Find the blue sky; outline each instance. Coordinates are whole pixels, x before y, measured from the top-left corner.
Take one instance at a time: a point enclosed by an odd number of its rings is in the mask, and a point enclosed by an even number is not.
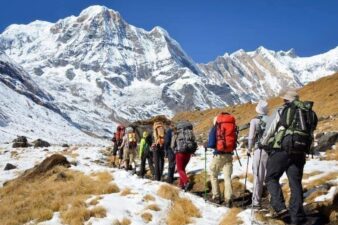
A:
[[[197,62],[205,62],[213,60],[226,52],[233,52],[241,48],[245,50],[253,50],[260,46],[275,50],[287,50],[294,47],[299,56],[309,56],[323,52],[338,46],[338,1],[332,0],[227,0],[120,0],[103,0],[99,1],[87,0],[3,0],[1,4],[0,23],[0,33],[11,23],[28,23],[36,19],[54,22],[69,15],[78,15],[82,9],[94,4],[106,6],[120,12],[123,18],[129,23],[148,30],[157,25],[167,30],[172,37],[178,41],[186,52]]]

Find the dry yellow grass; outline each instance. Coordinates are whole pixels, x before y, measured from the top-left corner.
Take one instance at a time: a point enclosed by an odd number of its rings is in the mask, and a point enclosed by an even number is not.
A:
[[[303,176],[303,180],[305,180],[317,175],[321,174],[323,172],[318,171],[314,171],[309,173],[304,173]]]
[[[332,150],[328,150],[327,149],[326,154],[324,158],[324,160],[333,160],[338,161],[338,149],[330,149]]]
[[[10,157],[15,159],[19,159],[20,156],[18,152],[16,151],[11,151],[10,154],[11,156]]]
[[[169,211],[167,218],[167,224],[170,225],[185,225],[191,223],[191,217],[201,217],[200,211],[199,210],[191,201],[191,200],[184,198],[179,198],[175,200],[174,200],[173,204]]]
[[[150,201],[155,201],[155,197],[149,194],[146,194],[143,198],[143,200],[147,202]]]
[[[338,98],[337,85],[338,87],[338,73],[331,76],[325,77],[317,81],[304,86],[299,92],[301,100],[305,100],[314,101],[314,109],[318,116],[319,117],[326,117],[332,115],[337,119],[332,120],[328,119],[319,121],[318,130],[326,131],[335,130],[338,128],[338,118],[337,120],[338,105],[336,102]],[[213,109],[209,109],[204,111],[182,112],[175,115],[173,119],[175,122],[184,120],[188,120],[196,124],[194,128],[195,133],[206,141],[207,133],[211,126],[213,118],[218,114],[225,111],[233,114],[236,118],[237,124],[241,125],[247,123],[256,115],[255,108],[256,104],[247,103],[245,104],[229,107]],[[282,105],[282,101],[279,97],[268,100],[271,113],[275,107]],[[243,134],[247,133],[247,130],[243,132]]]
[[[318,189],[320,190],[317,190],[313,192],[308,196],[305,198],[305,202],[307,203],[311,203],[314,202],[315,198],[319,196],[327,194],[327,191],[323,189]]]
[[[267,224],[271,225],[269,224],[278,225],[286,225],[284,224],[286,223],[281,220],[273,219],[265,216],[265,213],[257,212],[256,212],[254,216],[255,216],[256,221],[261,223],[263,224]]]
[[[166,184],[162,184],[157,192],[157,195],[165,199],[171,200],[173,201],[179,198],[179,192],[178,188],[172,185]]]
[[[103,210],[93,211],[88,210],[85,202],[88,197],[94,195],[98,195],[118,192],[119,188],[114,184],[104,181],[97,180],[83,174],[83,173],[61,167],[57,167],[42,175],[29,180],[22,180],[18,179],[8,183],[7,185],[0,189],[0,197],[1,201],[0,208],[0,224],[5,225],[17,225],[26,223],[32,220],[43,221],[50,219],[54,211],[59,211],[62,222],[71,225],[81,225],[93,215],[102,216]],[[63,179],[59,179],[61,172]]]
[[[148,209],[154,211],[160,211],[161,210],[157,204],[152,204],[148,205],[146,209]]]
[[[191,221],[191,217],[200,217],[201,215],[199,210],[189,199],[185,198],[181,198],[179,195],[179,189],[176,187],[172,185],[166,184],[162,184],[158,190],[157,195],[165,199],[170,200],[172,201],[172,205],[169,211],[168,215],[166,219],[168,225],[182,225],[189,224]]]
[[[90,210],[90,217],[102,218],[106,217],[106,210],[105,208],[101,206],[98,206]]]
[[[113,180],[113,178],[112,174],[106,171],[102,171],[104,172],[96,172],[91,174],[91,176],[95,177],[94,178],[99,180],[103,182],[109,182]]]
[[[331,172],[317,179],[312,180],[308,182],[304,182],[303,186],[305,190],[310,190],[314,188],[324,184],[330,181],[331,180],[335,180],[338,176],[338,172]]]
[[[126,188],[122,190],[120,194],[121,196],[125,196],[133,194],[137,194],[133,192],[132,192],[130,188]]]
[[[220,223],[220,225],[235,225],[242,224],[242,221],[236,216],[243,210],[239,208],[231,208],[222,219]]]
[[[131,220],[127,218],[124,218],[120,221],[116,219],[112,221],[112,225],[130,225],[131,224]]]
[[[141,214],[141,217],[145,223],[148,223],[152,221],[152,214],[147,212],[145,212]]]
[[[100,199],[101,201],[102,197],[100,196],[98,196],[93,199],[89,201],[89,205],[97,205]]]

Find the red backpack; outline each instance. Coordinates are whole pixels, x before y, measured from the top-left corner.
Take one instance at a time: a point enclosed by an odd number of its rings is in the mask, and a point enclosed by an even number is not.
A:
[[[122,141],[122,139],[125,134],[125,127],[121,125],[120,124],[117,128],[115,136],[116,137],[116,141],[118,142]]]
[[[222,113],[217,116],[216,125],[216,130],[217,128],[216,134],[216,150],[222,152],[227,152],[231,153],[236,147],[237,142],[236,127],[235,118],[231,115],[227,113]]]

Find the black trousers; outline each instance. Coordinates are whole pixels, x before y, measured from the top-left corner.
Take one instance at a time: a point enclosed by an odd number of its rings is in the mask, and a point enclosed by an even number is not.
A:
[[[167,182],[169,183],[173,183],[174,181],[174,176],[176,164],[176,159],[174,151],[170,148],[168,150],[167,148],[168,165],[168,175]]]
[[[155,180],[160,181],[161,181],[162,175],[163,175],[164,161],[164,151],[163,147],[158,146],[154,149],[153,153],[154,169]]]
[[[291,194],[289,205],[289,213],[291,218],[291,222],[296,224],[303,219],[305,215],[303,207],[303,196],[302,181],[303,171],[305,163],[305,154],[289,154],[285,151],[274,151],[270,153],[268,158],[267,165],[266,184],[271,197],[271,205],[276,212],[287,208],[286,207],[285,202],[282,190],[279,182],[280,178],[285,171],[288,178]]]
[[[154,177],[154,169],[153,158],[153,154],[152,152],[148,150],[149,151],[145,151],[141,157],[140,174],[141,178],[142,177],[145,175],[146,171],[145,169],[146,165],[146,161],[148,161],[148,165],[151,172]]]

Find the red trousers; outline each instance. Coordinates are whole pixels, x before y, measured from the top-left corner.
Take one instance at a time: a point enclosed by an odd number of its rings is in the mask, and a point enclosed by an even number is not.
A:
[[[190,159],[191,155],[190,153],[176,153],[176,163],[177,171],[179,175],[180,178],[179,183],[181,187],[183,187],[188,183],[189,179],[185,171],[185,169]]]

